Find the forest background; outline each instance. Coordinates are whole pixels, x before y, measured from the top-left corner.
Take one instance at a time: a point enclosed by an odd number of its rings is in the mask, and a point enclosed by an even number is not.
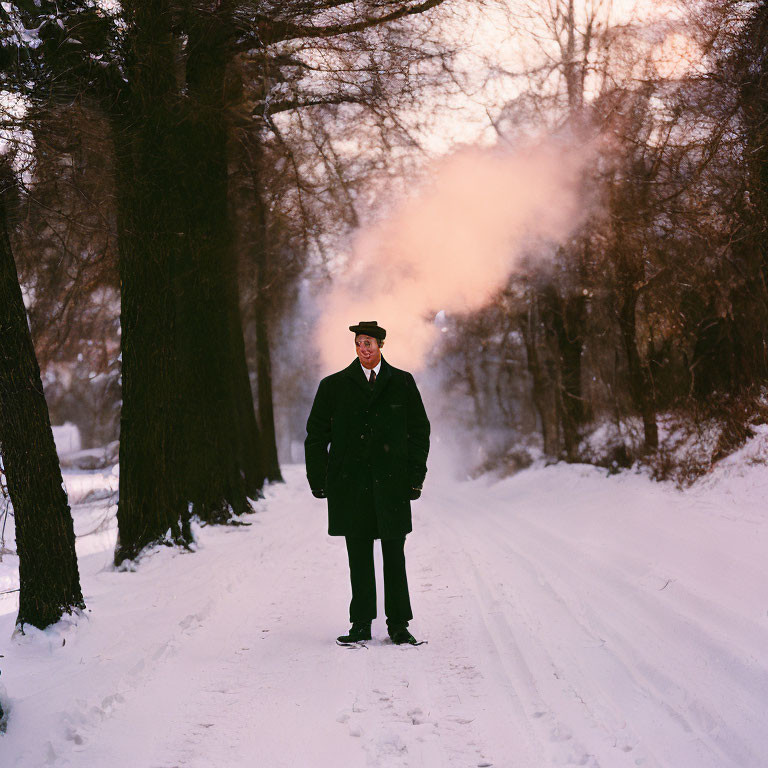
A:
[[[86,451],[74,459],[83,469],[120,460],[116,566],[132,568],[147,545],[191,546],[190,520],[230,524],[257,505],[264,484],[281,480],[280,463],[300,460],[306,415],[319,378],[331,370],[350,321],[387,318],[385,297],[401,310],[389,326],[393,363],[428,369],[434,421],[462,438],[461,474],[508,473],[537,461],[589,462],[615,470],[635,465],[687,485],[743,443],[766,417],[768,158],[768,3],[701,0],[643,4],[603,0],[425,0],[421,2],[270,2],[135,0],[123,3],[38,1],[2,4],[0,59],[3,163],[0,202],[0,444],[5,514],[13,514],[21,581],[18,625],[45,626],[82,605],[71,520],[50,424],[75,423]]]

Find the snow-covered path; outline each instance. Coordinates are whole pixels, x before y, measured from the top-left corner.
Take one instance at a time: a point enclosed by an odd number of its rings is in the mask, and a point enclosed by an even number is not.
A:
[[[683,494],[634,474],[611,478],[590,467],[560,466],[529,470],[503,482],[428,483],[423,499],[414,504],[416,529],[406,545],[416,634],[429,642],[421,647],[396,647],[387,641],[382,611],[367,649],[339,648],[332,639],[347,627],[348,579],[343,540],[326,537],[324,504],[310,498],[300,466],[287,468],[288,484],[272,489],[247,528],[203,528],[197,554],[157,551],[134,573],[116,573],[107,567],[112,552],[82,538],[81,568],[89,619],[10,641],[14,607],[0,602],[1,675],[13,705],[8,732],[0,738],[2,767],[55,765],[121,768],[297,767],[542,768],[549,766],[664,766],[670,768],[756,768],[768,764],[768,571],[765,567],[768,469],[758,467]]]

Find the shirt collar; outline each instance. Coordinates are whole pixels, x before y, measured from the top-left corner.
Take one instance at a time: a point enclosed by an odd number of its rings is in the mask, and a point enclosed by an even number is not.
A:
[[[367,379],[370,380],[370,370],[375,371],[377,378],[381,367],[381,358],[378,364],[372,369],[367,369],[360,363],[362,369]]]

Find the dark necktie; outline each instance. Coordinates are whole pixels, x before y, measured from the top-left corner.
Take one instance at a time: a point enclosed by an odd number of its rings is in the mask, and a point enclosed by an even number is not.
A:
[[[373,388],[376,378],[376,374],[375,370],[371,369],[369,380],[369,385],[370,383],[371,388]]]

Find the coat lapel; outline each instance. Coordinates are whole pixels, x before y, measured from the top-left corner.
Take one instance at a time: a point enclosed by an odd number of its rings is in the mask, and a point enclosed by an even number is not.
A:
[[[370,394],[371,390],[369,383],[363,371],[359,360],[356,358],[345,370],[345,374],[354,381],[362,390],[368,394]]]
[[[357,358],[345,369],[345,374],[355,381],[360,388],[368,394],[372,396],[372,400],[376,399],[386,387],[391,377],[391,367],[382,356],[380,371],[372,389],[359,361]]]

